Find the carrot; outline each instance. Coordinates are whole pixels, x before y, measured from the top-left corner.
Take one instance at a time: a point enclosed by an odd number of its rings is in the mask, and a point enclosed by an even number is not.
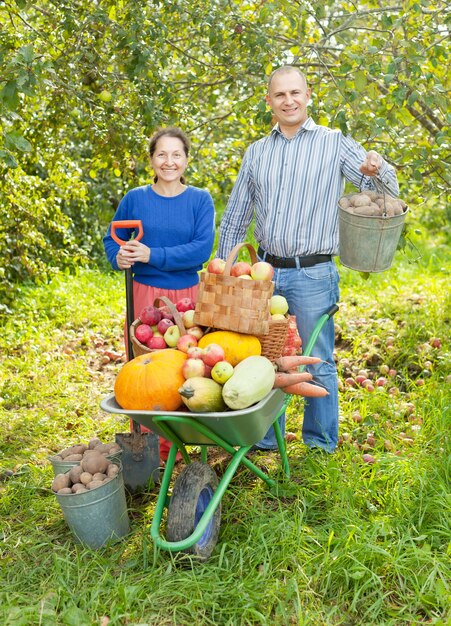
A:
[[[288,386],[283,388],[283,392],[287,393],[304,396],[305,397],[326,397],[330,393],[323,387],[308,383],[309,382],[300,382],[293,385]]]
[[[279,357],[275,362],[276,366],[279,371],[288,372],[296,368],[301,365],[317,364],[323,361],[320,358],[308,356],[289,356]]]
[[[301,382],[305,382],[313,379],[313,375],[307,372],[299,372],[296,371],[292,372],[276,372],[275,376],[275,380],[273,388],[282,388]]]

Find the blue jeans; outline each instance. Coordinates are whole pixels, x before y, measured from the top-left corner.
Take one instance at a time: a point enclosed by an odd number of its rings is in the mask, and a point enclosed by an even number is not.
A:
[[[306,345],[319,318],[339,300],[339,276],[335,263],[331,261],[307,268],[275,269],[275,293],[282,295],[288,300],[290,314],[295,314],[299,332],[303,345]],[[324,326],[314,346],[311,354],[322,359],[324,363],[306,367],[317,381],[328,389],[330,395],[320,398],[305,398],[302,434],[304,443],[310,447],[318,447],[332,453],[338,442],[338,384],[337,373],[333,355],[335,338],[333,317]],[[263,448],[278,448],[273,427],[272,426],[263,439],[255,445]],[[278,419],[284,435],[285,429],[285,414]]]

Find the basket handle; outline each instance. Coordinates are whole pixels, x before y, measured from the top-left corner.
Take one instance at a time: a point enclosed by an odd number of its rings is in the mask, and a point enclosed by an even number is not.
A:
[[[178,327],[181,335],[187,334],[187,331],[183,323],[182,318],[179,312],[176,308],[172,301],[165,296],[160,296],[154,299],[154,306],[158,306],[158,301],[163,302],[170,310],[174,318],[174,321]]]
[[[242,248],[245,247],[248,249],[252,264],[256,263],[258,260],[258,258],[254,248],[250,243],[246,242],[241,242],[234,247],[229,254],[227,258],[226,263],[223,274],[230,276],[231,268],[239,253]]]

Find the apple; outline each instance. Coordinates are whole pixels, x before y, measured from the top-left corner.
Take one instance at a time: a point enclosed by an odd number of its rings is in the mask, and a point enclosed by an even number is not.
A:
[[[247,262],[241,261],[236,263],[232,266],[230,273],[231,276],[238,277],[244,275],[251,275],[252,266]]]
[[[174,325],[173,321],[167,318],[162,318],[158,324],[157,329],[159,333],[164,336],[165,332],[169,329],[168,328]]]
[[[195,346],[188,348],[187,353],[189,358],[200,359],[201,359],[203,354],[204,354],[204,350],[198,346]]]
[[[204,335],[204,331],[201,327],[196,325],[191,327],[187,329],[187,333],[191,335],[197,339],[198,340]]]
[[[203,377],[205,372],[205,364],[201,359],[189,358],[184,361],[182,368],[182,374],[186,380],[187,379],[193,377]]]
[[[152,326],[158,323],[161,319],[161,313],[158,308],[151,305],[151,306],[144,307],[139,316],[139,318],[143,324],[148,324],[146,325]]]
[[[211,372],[211,378],[216,382],[222,385],[231,377],[234,371],[232,364],[227,361],[223,360],[224,361],[219,361],[212,367]]]
[[[251,277],[255,280],[272,280],[274,274],[274,270],[272,266],[268,263],[263,261],[260,261],[252,265],[251,270]]]
[[[280,314],[276,313],[278,314],[273,314],[271,315],[271,319],[276,320],[284,320],[286,319],[284,315],[282,314]]]
[[[177,325],[171,325],[166,331],[164,335],[164,339],[166,343],[169,347],[175,347],[181,335],[180,331]]]
[[[238,276],[238,278],[243,279],[252,280],[252,277],[251,276],[247,274],[243,274],[243,275]]]
[[[182,320],[184,325],[187,329],[192,327],[195,326],[194,317],[195,313],[195,309],[191,309],[187,311],[185,311],[182,315]]]
[[[174,319],[173,314],[170,309],[166,304],[165,306],[159,307],[159,310],[163,319],[169,319],[173,321]]]
[[[146,344],[149,339],[153,337],[153,332],[150,326],[146,324],[141,324],[135,328],[135,336],[138,341],[144,344]]]
[[[187,297],[183,298],[177,302],[175,306],[177,310],[178,311],[182,313],[189,310],[194,309],[195,309],[195,305],[191,299]]]
[[[204,377],[208,378],[212,378],[211,377],[212,366],[205,364],[205,370]]]
[[[217,362],[225,360],[225,353],[223,348],[219,344],[211,343],[204,348],[204,353],[202,359],[206,365],[213,367]]]
[[[178,350],[187,353],[188,349],[193,347],[197,347],[197,339],[193,336],[189,334],[185,334],[185,335],[180,336],[178,340],[176,345]]]
[[[355,382],[360,385],[362,385],[365,380],[366,382],[367,378],[368,377],[362,374],[357,374],[359,375],[355,376]]]
[[[161,336],[152,336],[154,337],[150,338],[146,345],[151,349],[164,349],[168,346],[167,345],[164,338]]]
[[[270,312],[273,316],[273,314],[280,314],[285,315],[288,311],[289,308],[288,303],[285,297],[281,295],[273,295],[270,300]]]
[[[208,264],[206,270],[209,273],[218,274],[222,274],[224,271],[226,264],[226,263],[223,259],[217,258],[213,258]]]

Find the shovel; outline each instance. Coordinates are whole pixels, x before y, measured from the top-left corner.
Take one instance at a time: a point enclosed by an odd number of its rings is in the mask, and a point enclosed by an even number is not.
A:
[[[122,455],[121,459],[125,486],[129,492],[133,493],[146,487],[151,478],[155,484],[159,479],[160,452],[159,447],[159,437],[153,432],[141,432],[140,424],[132,419],[132,431],[128,433],[116,434],[115,438],[122,450]],[[133,359],[133,348],[130,336],[130,328],[134,320],[134,310],[133,289],[132,268],[127,268],[125,272],[126,292],[126,312],[127,334],[128,360]],[[111,237],[121,246],[127,243],[119,238],[116,232],[116,228],[138,228],[138,233],[134,238],[139,241],[143,235],[142,220],[124,220],[111,222]]]

